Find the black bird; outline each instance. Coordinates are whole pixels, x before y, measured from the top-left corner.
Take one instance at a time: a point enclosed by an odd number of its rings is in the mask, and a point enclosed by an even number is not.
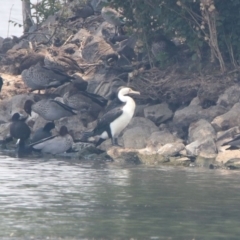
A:
[[[25,157],[32,153],[32,148],[28,146],[26,146],[25,141],[24,141],[20,139],[17,143],[16,145],[17,145],[16,153],[16,157],[20,158]]]
[[[40,128],[37,130],[36,131],[33,135],[31,139],[31,143],[34,143],[39,141],[45,138],[51,137],[52,136],[51,131],[51,130],[55,128],[55,126],[54,122],[49,122],[47,123],[46,123],[44,127]]]
[[[17,139],[17,146],[21,141],[21,145],[25,145],[25,139],[26,141],[29,137],[31,133],[31,131],[27,124],[26,125],[25,121],[27,118],[28,117],[24,117],[18,113],[14,113],[11,119],[12,123],[10,125],[10,136],[6,137],[2,142],[2,147],[5,148],[6,148],[6,144],[12,141],[14,140],[12,139]]]
[[[23,141],[27,140],[30,137],[31,131],[29,127],[25,122],[25,121],[27,118],[28,117],[23,117],[18,113],[14,113],[11,120],[12,120],[12,122],[10,126],[10,135],[12,138],[19,139]]]

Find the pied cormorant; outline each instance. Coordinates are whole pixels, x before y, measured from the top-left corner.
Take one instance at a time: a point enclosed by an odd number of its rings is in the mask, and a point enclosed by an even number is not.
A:
[[[135,91],[130,88],[126,87],[124,87],[119,90],[118,95],[118,99],[125,105],[118,107],[114,108],[105,113],[100,119],[98,119],[97,125],[93,130],[93,131],[85,133],[83,138],[99,135],[101,137],[100,138],[96,144],[97,146],[99,145],[104,141],[110,137],[112,141],[112,145],[118,145],[117,140],[118,135],[124,130],[131,120],[134,114],[136,105],[134,100],[129,96],[125,96],[128,94],[140,94],[140,92]]]

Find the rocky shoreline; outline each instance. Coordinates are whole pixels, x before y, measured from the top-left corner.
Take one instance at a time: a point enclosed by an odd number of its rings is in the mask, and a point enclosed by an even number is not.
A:
[[[76,61],[82,72],[73,69],[71,64],[66,65],[66,72],[78,74],[88,83],[88,91],[107,98],[115,90],[120,86],[132,86],[142,93],[141,98],[136,99],[137,107],[134,118],[120,136],[119,141],[123,148],[111,146],[111,141],[107,140],[96,149],[92,143],[75,143],[74,148],[78,152],[68,155],[73,158],[88,158],[91,154],[93,158],[109,159],[119,162],[141,163],[148,165],[163,165],[186,166],[192,167],[201,166],[212,168],[221,168],[236,169],[240,168],[240,150],[227,150],[222,144],[234,138],[240,131],[240,87],[233,77],[222,87],[216,88],[213,83],[210,89],[204,88],[204,84],[189,84],[192,91],[185,92],[184,86],[172,90],[169,94],[175,97],[174,103],[179,102],[178,106],[174,108],[169,100],[164,101],[163,96],[167,96],[166,90],[161,96],[157,92],[151,91],[150,81],[149,77],[144,83],[144,76],[152,74],[157,71],[162,72],[154,68],[145,70],[143,66],[143,61],[132,60],[124,51],[124,47],[119,43],[112,44],[109,40],[113,35],[115,30],[113,26],[106,22],[101,15],[95,14],[83,19],[80,15],[75,21],[66,21],[65,23],[71,30],[71,34],[64,32],[64,28],[59,28],[55,40],[61,38],[61,44],[51,47],[58,61],[64,58],[70,58]],[[44,42],[44,48],[49,49],[47,40],[59,23],[57,15],[51,17],[36,30],[18,39],[12,38],[2,39],[0,43],[0,50],[2,54],[0,65],[1,75],[4,81],[0,97],[0,140],[5,139],[9,132],[10,119],[13,113],[18,112],[26,115],[23,109],[24,102],[28,99],[35,100],[41,98],[41,94],[30,92],[21,79],[21,72],[35,63],[43,61],[45,56],[42,52],[38,52],[32,49],[32,45],[37,45]],[[81,133],[92,128],[95,119],[86,119],[87,125],[78,120],[85,117],[79,114],[75,116],[63,118],[55,122],[57,130],[64,124],[68,128],[75,140],[80,139]],[[27,121],[33,132],[47,122],[39,116],[32,116]],[[67,83],[55,89],[46,90],[46,93],[62,96],[68,87]],[[172,78],[170,73],[165,78],[160,76],[155,82],[161,83],[162,79]],[[187,81],[183,81],[183,83],[187,85]]]

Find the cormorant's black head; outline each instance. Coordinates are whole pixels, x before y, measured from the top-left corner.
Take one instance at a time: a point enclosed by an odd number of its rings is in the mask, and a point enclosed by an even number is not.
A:
[[[14,122],[19,121],[21,117],[19,113],[14,113],[11,119],[13,123]]]

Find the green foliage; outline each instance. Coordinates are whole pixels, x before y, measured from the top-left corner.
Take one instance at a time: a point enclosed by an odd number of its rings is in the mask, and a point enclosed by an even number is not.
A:
[[[142,34],[142,39],[146,39],[146,43],[151,43],[152,37],[159,28],[169,39],[178,38],[185,39],[185,43],[193,53],[194,59],[197,56],[205,60],[207,55],[209,60],[216,48],[220,50],[215,56],[221,63],[221,56],[224,62],[229,62],[229,60],[234,63],[240,64],[240,0],[226,0],[228,1],[216,0],[206,1],[211,3],[203,7],[202,0],[124,0],[111,0],[113,6],[117,9],[119,8],[123,10],[123,14],[127,17],[129,28],[137,29],[141,36]],[[211,28],[206,15],[209,17],[216,30],[217,33],[214,39],[214,29]],[[211,40],[216,40],[216,47],[212,44]]]
[[[58,0],[42,0],[35,4],[32,4],[31,2],[31,9],[32,17],[35,18],[37,23],[39,23],[47,19],[50,15],[54,15],[54,13],[55,13],[61,9],[61,2]]]
[[[15,26],[22,27],[23,25],[19,23],[12,20],[9,20],[8,22],[13,24]]]

